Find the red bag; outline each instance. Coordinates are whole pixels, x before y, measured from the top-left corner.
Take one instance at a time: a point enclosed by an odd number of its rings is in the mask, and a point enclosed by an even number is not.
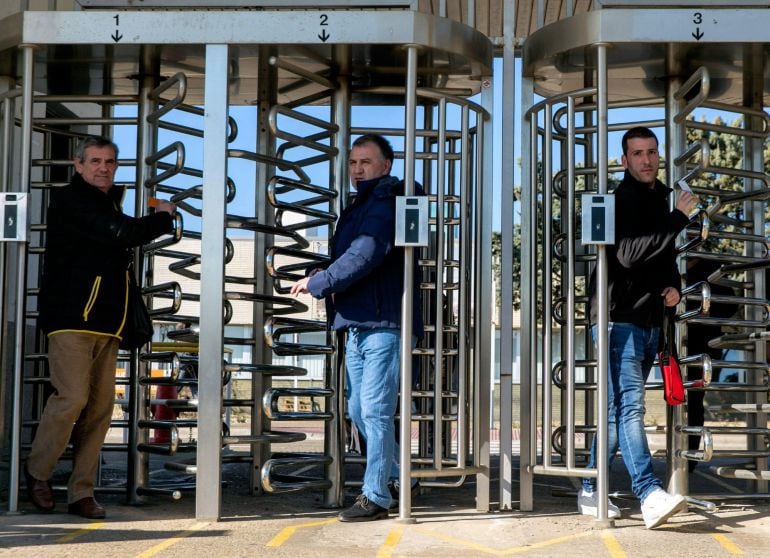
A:
[[[664,313],[664,321],[661,329],[662,341],[662,349],[658,355],[659,364],[661,369],[663,379],[664,391],[664,398],[667,404],[673,406],[680,405],[686,401],[685,392],[681,371],[679,367],[675,341],[675,324],[667,308]]]

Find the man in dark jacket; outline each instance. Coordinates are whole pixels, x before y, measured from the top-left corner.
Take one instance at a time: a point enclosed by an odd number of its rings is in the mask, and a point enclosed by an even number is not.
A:
[[[623,153],[622,164],[626,170],[624,179],[615,191],[615,245],[607,247],[609,318],[608,455],[611,463],[619,446],[632,481],[632,490],[642,503],[642,514],[647,528],[653,528],[665,522],[669,517],[686,508],[686,502],[682,496],[668,494],[653,472],[652,461],[644,428],[644,386],[657,353],[659,335],[665,307],[675,307],[680,299],[680,279],[677,267],[674,240],[688,223],[688,216],[697,203],[697,195],[682,190],[676,201],[675,209],[669,210],[668,197],[671,190],[658,180],[659,159],[657,138],[649,128],[637,127],[627,131],[622,140]],[[584,479],[582,488],[578,495],[578,509],[584,515],[597,515],[597,498],[594,488],[595,479]],[[591,320],[595,339],[598,310],[595,280],[592,276],[589,290],[591,305]],[[595,467],[596,438],[594,438],[588,467]],[[608,515],[611,519],[620,515],[619,509],[610,502]]]
[[[292,294],[308,292],[316,298],[326,297],[333,329],[347,331],[346,358],[348,413],[367,443],[367,461],[362,493],[353,506],[339,513],[340,521],[367,521],[387,518],[392,498],[387,484],[397,467],[394,420],[399,389],[401,320],[401,300],[403,287],[404,251],[394,246],[395,228],[395,197],[404,193],[403,182],[389,175],[393,160],[393,150],[385,138],[371,133],[354,140],[349,159],[349,175],[357,194],[354,201],[340,216],[332,242],[330,265],[325,270],[317,269],[292,287]],[[422,336],[423,326],[419,308],[419,289],[415,288],[413,335]]]
[[[118,164],[116,144],[105,138],[89,137],[78,146],[74,162],[76,173],[69,185],[53,193],[48,210],[45,262],[39,298],[40,327],[48,334],[48,358],[51,383],[55,391],[47,401],[24,469],[30,501],[41,511],[52,512],[55,506],[50,481],[56,464],[71,438],[74,452],[73,468],[68,485],[68,512],[88,518],[104,518],[106,510],[94,500],[94,487],[101,448],[110,424],[115,395],[115,373],[118,349],[127,314],[129,272],[134,248],[172,231],[175,205],[166,201],[159,201],[154,214],[140,218],[129,217],[121,212],[123,189],[112,185]]]

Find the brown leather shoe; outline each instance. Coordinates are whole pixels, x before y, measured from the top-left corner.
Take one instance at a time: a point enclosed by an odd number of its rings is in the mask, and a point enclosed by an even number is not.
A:
[[[27,490],[29,500],[41,511],[48,513],[54,511],[55,503],[50,481],[45,481],[34,478],[30,473],[25,462],[23,469],[26,480]]]
[[[105,508],[98,503],[93,497],[86,497],[68,505],[68,513],[91,519],[101,519],[106,517]]]

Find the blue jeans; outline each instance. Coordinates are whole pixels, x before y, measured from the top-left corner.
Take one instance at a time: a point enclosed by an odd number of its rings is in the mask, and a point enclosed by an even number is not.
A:
[[[608,471],[619,446],[622,452],[623,460],[632,481],[632,490],[641,502],[653,489],[663,486],[653,473],[652,460],[644,427],[645,407],[644,403],[645,385],[658,349],[659,328],[646,328],[627,323],[614,323],[610,322],[608,334],[609,345],[608,398]],[[595,468],[596,437],[593,438],[588,468]],[[593,491],[595,479],[583,479],[583,487]],[[592,326],[593,339],[597,339],[596,326]]]
[[[347,384],[348,414],[366,441],[366,467],[362,492],[370,501],[384,508],[389,508],[391,500],[388,484],[389,478],[398,478],[398,451],[395,439],[394,417],[399,393],[400,377],[400,330],[388,328],[366,330],[351,328],[347,334],[345,363]]]

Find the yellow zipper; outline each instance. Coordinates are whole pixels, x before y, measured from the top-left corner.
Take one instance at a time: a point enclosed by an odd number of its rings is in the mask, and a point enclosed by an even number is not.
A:
[[[94,281],[90,295],[83,312],[83,317],[84,321],[88,321],[88,316],[94,305],[98,296],[101,280],[101,276],[97,276]]]
[[[125,281],[126,287],[125,292],[123,316],[122,320],[118,329],[116,335],[120,336],[125,326],[126,321],[127,317],[129,298],[130,281],[129,274],[129,270],[126,270]]]

